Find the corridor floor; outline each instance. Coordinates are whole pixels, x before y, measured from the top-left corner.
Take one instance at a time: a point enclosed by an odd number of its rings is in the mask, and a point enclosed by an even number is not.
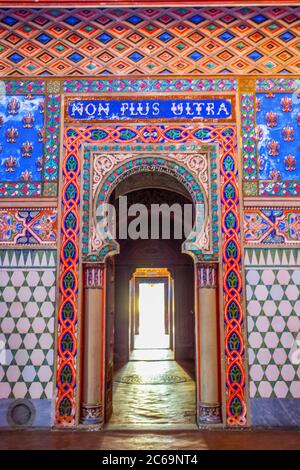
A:
[[[181,365],[173,360],[158,360],[154,361],[144,360],[132,360],[118,370],[114,377],[113,414],[106,429],[148,429],[176,427],[190,429],[196,428],[195,407],[195,383],[190,372],[190,364]]]
[[[143,450],[224,450],[232,449],[237,450],[267,449],[282,450],[300,450],[300,431],[283,431],[279,430],[255,431],[248,430],[238,431],[221,430],[217,431],[162,431],[158,432],[130,431],[97,431],[92,432],[88,431],[56,430],[41,430],[31,431],[0,431],[0,450],[62,449],[67,450],[130,450],[134,451],[138,449]]]

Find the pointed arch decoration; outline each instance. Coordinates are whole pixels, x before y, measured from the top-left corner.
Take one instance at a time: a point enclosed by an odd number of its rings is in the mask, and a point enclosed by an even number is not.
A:
[[[182,163],[177,154],[173,154],[173,160],[163,155],[147,156],[132,156],[120,164],[116,164],[113,169],[96,187],[94,194],[94,206],[92,209],[92,227],[90,230],[90,238],[93,251],[98,261],[104,261],[107,256],[119,252],[119,246],[117,241],[112,238],[106,226],[101,227],[105,234],[105,238],[101,240],[95,228],[98,222],[105,219],[105,208],[111,194],[114,189],[121,181],[131,175],[141,172],[159,172],[168,174],[180,181],[190,194],[195,208],[195,216],[197,223],[199,234],[194,226],[194,235],[184,242],[182,248],[185,253],[189,253],[195,260],[201,252],[210,253],[210,248],[211,242],[208,228],[212,224],[209,222],[210,216],[210,208],[206,192],[202,186],[201,180],[191,173],[188,168],[188,164],[192,161],[202,157],[203,165],[208,171],[208,166],[204,155],[200,154],[202,153],[183,159]],[[101,160],[105,162],[106,155],[96,156],[96,161]],[[203,172],[204,180],[208,181],[208,172]]]

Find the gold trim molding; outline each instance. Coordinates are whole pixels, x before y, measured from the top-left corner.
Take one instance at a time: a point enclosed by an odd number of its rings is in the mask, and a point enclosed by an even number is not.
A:
[[[249,76],[238,77],[238,89],[240,93],[255,93],[256,91],[256,78],[253,76],[249,77]]]
[[[10,197],[6,197],[1,200],[0,205],[1,209],[10,208],[8,209],[19,208],[23,208],[27,209],[36,208],[58,208],[58,197],[48,198],[30,198]]]

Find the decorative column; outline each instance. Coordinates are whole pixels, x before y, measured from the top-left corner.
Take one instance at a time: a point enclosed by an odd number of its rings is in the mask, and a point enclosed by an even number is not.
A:
[[[200,332],[200,338],[198,338],[198,357],[199,379],[200,383],[199,390],[199,400],[197,409],[198,415],[198,423],[206,424],[221,423],[221,412],[219,388],[218,346],[217,315],[217,265],[211,264],[198,264],[197,267],[198,320],[199,324],[197,330],[199,336]]]
[[[101,426],[104,424],[104,403],[105,381],[105,281],[105,264],[86,264],[84,267],[84,317],[83,340],[83,380],[82,395],[81,418],[81,423],[86,424],[97,424]]]

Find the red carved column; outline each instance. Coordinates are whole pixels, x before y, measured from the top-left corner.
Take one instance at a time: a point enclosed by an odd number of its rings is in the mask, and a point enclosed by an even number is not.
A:
[[[84,264],[84,316],[83,339],[83,381],[82,394],[81,417],[81,423],[86,424],[96,424],[102,426],[104,422],[104,391],[105,383],[104,379],[105,375],[105,264]]]
[[[221,422],[221,410],[219,394],[218,345],[217,298],[217,265],[208,263],[206,264],[196,264],[197,284],[198,310],[196,321],[198,361],[197,359],[198,392],[197,417],[199,425],[204,424],[212,424]]]

